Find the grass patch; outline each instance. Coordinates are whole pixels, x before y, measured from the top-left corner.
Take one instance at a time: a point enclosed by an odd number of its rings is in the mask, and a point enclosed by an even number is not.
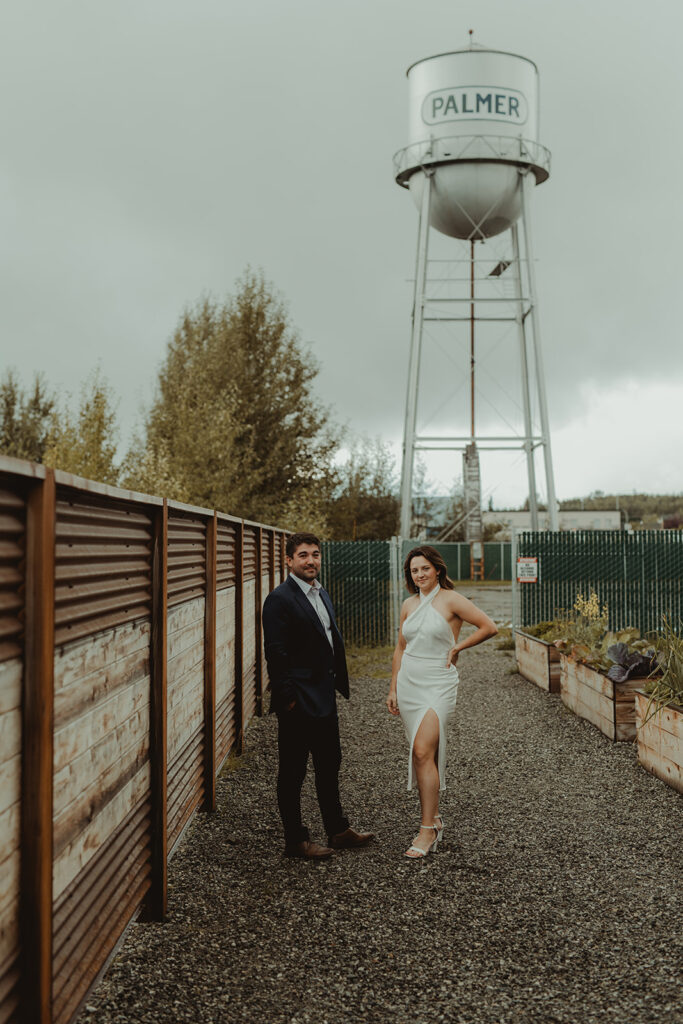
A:
[[[248,764],[250,758],[248,752],[238,756],[233,750],[224,761],[220,774],[237,772]]]
[[[347,649],[347,662],[350,676],[362,676],[377,679],[384,679],[391,675],[391,663],[394,648],[389,646],[354,646]]]
[[[498,631],[498,633],[495,644],[496,649],[503,651],[511,651],[515,650],[515,639],[511,627],[506,625],[500,625]]]

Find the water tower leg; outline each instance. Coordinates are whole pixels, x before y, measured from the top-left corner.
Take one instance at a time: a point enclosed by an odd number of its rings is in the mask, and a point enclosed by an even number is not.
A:
[[[533,334],[534,352],[538,393],[548,501],[548,514],[550,530],[555,531],[559,530],[558,514],[554,480],[547,404],[536,295],[535,270],[533,258],[533,249],[530,219],[531,193],[535,185],[535,179],[532,171],[528,170],[522,174],[522,215],[523,219],[529,293],[530,313]]]
[[[425,179],[421,205],[419,222],[410,352],[403,444],[403,458],[401,482],[401,501],[400,536],[409,539],[412,535],[412,481],[413,475],[420,364],[426,281],[432,172],[423,171]]]
[[[527,343],[523,314],[523,294],[518,227],[516,223],[511,226],[516,294],[516,318],[520,351],[522,378],[522,391],[525,434],[524,446],[526,454],[527,464],[529,495],[529,505],[532,530],[538,531],[538,512],[532,426]]]

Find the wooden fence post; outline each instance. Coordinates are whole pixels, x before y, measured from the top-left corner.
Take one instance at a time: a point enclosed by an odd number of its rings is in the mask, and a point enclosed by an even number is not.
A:
[[[25,639],[21,801],[22,814],[21,837],[20,925],[22,960],[21,967],[23,988],[20,1018],[26,1024],[50,1024],[52,1017],[52,943],[53,761],[54,639],[54,585],[56,494],[54,471],[48,468],[44,481],[31,487],[27,501]]]
[[[217,576],[217,514],[215,511],[213,517],[207,521],[206,538],[206,583],[205,616],[204,701],[204,795],[203,810],[208,811],[215,811],[216,803],[216,598]]]
[[[256,550],[255,613],[254,626],[255,636],[255,683],[256,715],[260,717],[263,713],[263,641],[261,611],[263,598],[262,589],[263,560],[262,558],[263,528],[259,526],[256,530]]]
[[[155,512],[153,538],[152,581],[152,610],[150,664],[151,674],[150,741],[151,786],[151,883],[146,902],[144,915],[147,920],[164,920],[167,908],[167,712],[167,567],[168,545],[168,506],[165,498],[162,507]]]
[[[239,757],[243,752],[244,730],[244,722],[243,647],[244,632],[243,628],[244,616],[243,600],[244,590],[244,522],[236,523],[235,540],[235,624],[234,653],[235,751]]]

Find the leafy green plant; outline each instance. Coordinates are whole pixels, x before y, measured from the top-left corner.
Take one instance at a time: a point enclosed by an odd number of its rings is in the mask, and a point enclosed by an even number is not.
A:
[[[618,632],[608,631],[591,646],[587,644],[574,644],[566,653],[573,661],[585,664],[596,671],[607,674],[615,662],[610,653],[611,649],[620,643],[626,646],[632,639],[632,634],[638,630],[627,629]]]
[[[564,620],[555,619],[553,620],[546,620],[529,627],[525,627],[523,631],[529,635],[547,642],[552,642],[557,638],[558,634],[561,630],[561,624]]]
[[[607,633],[608,615],[607,605],[600,606],[598,595],[592,590],[587,598],[579,591],[574,603],[572,612],[567,613],[565,617],[559,616],[557,620],[561,633],[554,641],[555,646],[575,660],[586,661],[594,652],[600,661],[607,650],[601,651],[602,643]],[[614,642],[615,638],[609,642]]]
[[[623,680],[637,674],[648,675],[652,671],[654,654],[651,643],[640,636],[640,632],[635,626],[616,631],[608,630],[608,605],[600,606],[598,595],[592,590],[588,596],[578,593],[571,613],[557,617],[556,622],[561,628],[560,637],[553,642],[559,649],[575,662],[581,663],[618,681]]]
[[[647,707],[644,721],[646,721],[660,709],[674,704],[683,705],[683,636],[676,632],[671,621],[667,616],[662,616],[662,631],[656,638],[654,644],[661,675],[652,679],[646,687],[650,697]],[[679,627],[683,627],[683,623],[679,623]]]

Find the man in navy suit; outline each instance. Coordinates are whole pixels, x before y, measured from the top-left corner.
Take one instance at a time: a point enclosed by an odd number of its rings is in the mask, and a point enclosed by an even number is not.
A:
[[[271,711],[277,712],[279,765],[277,784],[278,804],[285,832],[285,854],[317,860],[329,857],[335,848],[353,848],[367,845],[373,833],[359,833],[350,827],[341,805],[338,783],[341,753],[336,703],[336,690],[349,699],[349,684],[343,640],[337,627],[330,597],[318,581],[321,563],[320,541],[312,533],[296,533],[286,543],[287,563],[290,573],[286,580],[266,597],[263,609],[264,643],[272,694]],[[308,829],[302,824],[300,796],[310,753],[312,757],[318,800],[329,843],[326,847],[311,841]]]

